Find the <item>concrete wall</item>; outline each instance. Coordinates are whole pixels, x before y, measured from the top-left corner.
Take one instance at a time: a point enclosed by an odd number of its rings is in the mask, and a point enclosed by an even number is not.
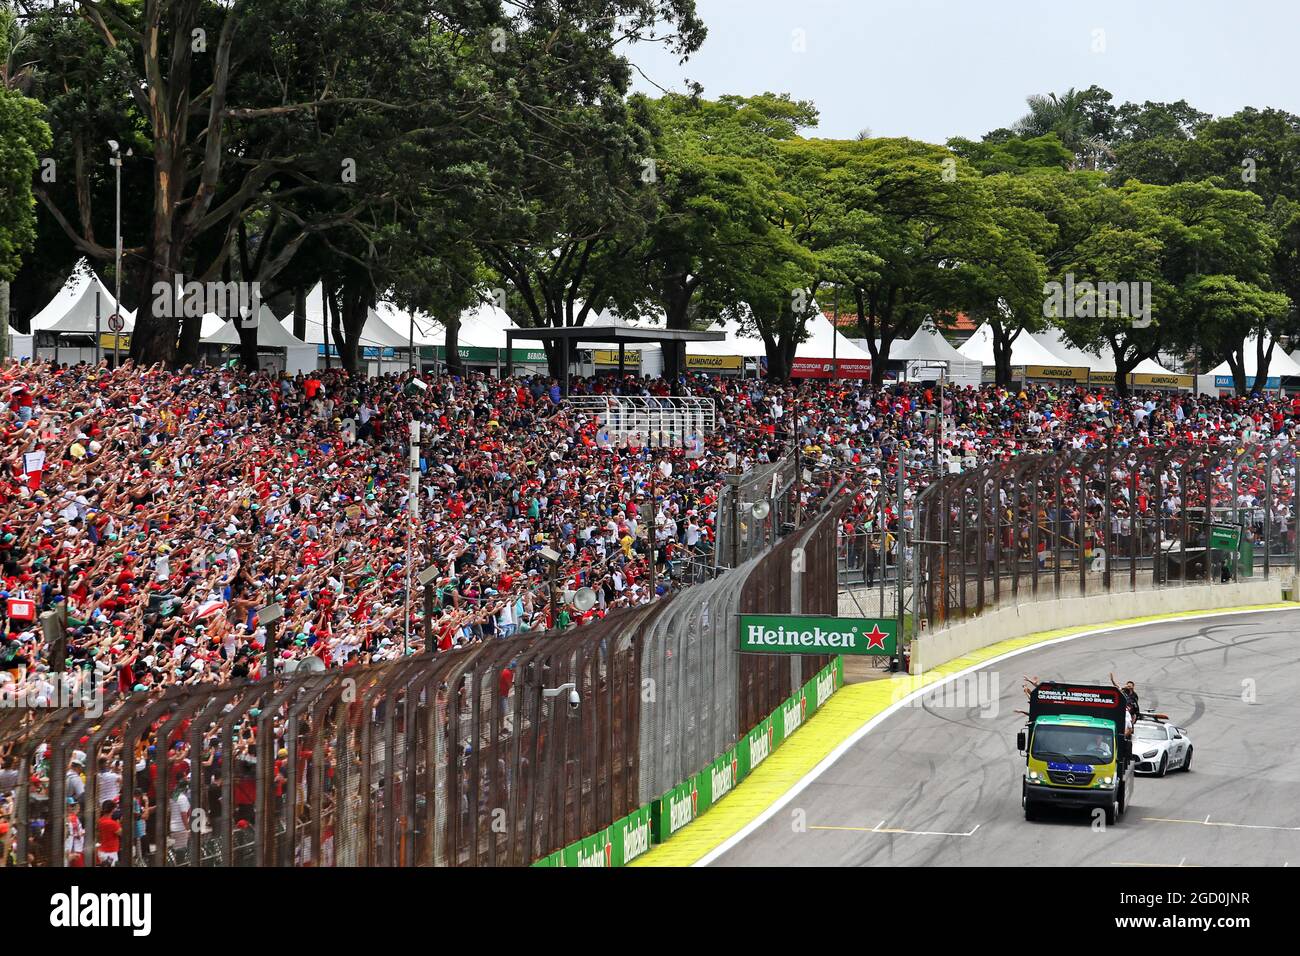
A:
[[[1280,600],[1283,585],[1292,586],[1292,575],[1288,573],[1285,580],[1280,573],[1267,581],[1256,580],[1233,584],[1202,585],[1165,588],[1043,600],[998,608],[941,630],[923,633],[912,645],[911,671],[927,670],[991,644],[1044,630],[1092,624],[1146,615],[1272,603]]]

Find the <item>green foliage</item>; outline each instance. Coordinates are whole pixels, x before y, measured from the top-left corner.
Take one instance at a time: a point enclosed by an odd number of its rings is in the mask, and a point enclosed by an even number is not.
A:
[[[0,281],[11,282],[17,273],[23,254],[33,243],[35,236],[34,200],[31,187],[41,157],[50,147],[50,131],[42,116],[43,110],[40,104],[15,91],[0,87]]]

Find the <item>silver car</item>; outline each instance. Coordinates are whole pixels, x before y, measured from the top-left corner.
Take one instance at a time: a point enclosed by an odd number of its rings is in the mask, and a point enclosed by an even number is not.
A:
[[[1153,718],[1142,716],[1134,723],[1132,748],[1137,761],[1135,767],[1137,773],[1152,774],[1163,777],[1168,771],[1175,770],[1189,771],[1193,752],[1192,744],[1186,732],[1175,726]]]

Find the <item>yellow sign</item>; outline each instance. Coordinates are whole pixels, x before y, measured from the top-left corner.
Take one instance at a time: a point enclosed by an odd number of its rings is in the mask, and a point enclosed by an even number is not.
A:
[[[686,359],[687,367],[691,369],[720,370],[740,370],[742,366],[742,356],[734,356],[694,355],[687,354]]]
[[[1088,368],[1031,365],[1026,367],[1026,377],[1030,379],[1041,379],[1064,380],[1076,382],[1084,382],[1088,380]]]
[[[115,347],[115,339],[117,343],[116,347],[122,352],[128,352],[130,349],[131,334],[125,334],[115,335],[111,333],[103,333],[100,337],[100,345],[102,349],[111,350]]]
[[[1094,371],[1090,373],[1088,381],[1092,384],[1115,386],[1115,372],[1104,372]]]
[[[593,362],[597,365],[609,365],[618,366],[619,362],[618,350],[593,350]],[[624,350],[624,365],[640,365],[640,350]]]
[[[1135,387],[1144,387],[1190,389],[1194,387],[1194,379],[1193,375],[1175,374],[1165,374],[1131,373],[1130,378],[1131,384]]]

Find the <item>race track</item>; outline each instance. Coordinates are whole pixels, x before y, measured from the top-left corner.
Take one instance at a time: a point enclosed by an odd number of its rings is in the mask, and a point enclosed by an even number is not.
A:
[[[918,702],[890,715],[751,834],[713,860],[713,865],[789,866],[1080,865],[1095,866],[1300,865],[1300,612],[1271,611],[1149,625],[1070,640],[986,665],[961,686],[968,698]],[[1055,811],[1026,823],[1019,800],[1024,760],[1015,751],[1015,736],[1025,719],[1013,709],[1026,707],[1021,676],[1104,683],[1112,670],[1120,681],[1135,680],[1143,709],[1158,709],[1187,731],[1195,750],[1191,772],[1138,778],[1128,812],[1116,826],[1095,830],[1086,811]],[[996,691],[975,699],[975,689]],[[1255,703],[1242,700],[1253,689]]]

